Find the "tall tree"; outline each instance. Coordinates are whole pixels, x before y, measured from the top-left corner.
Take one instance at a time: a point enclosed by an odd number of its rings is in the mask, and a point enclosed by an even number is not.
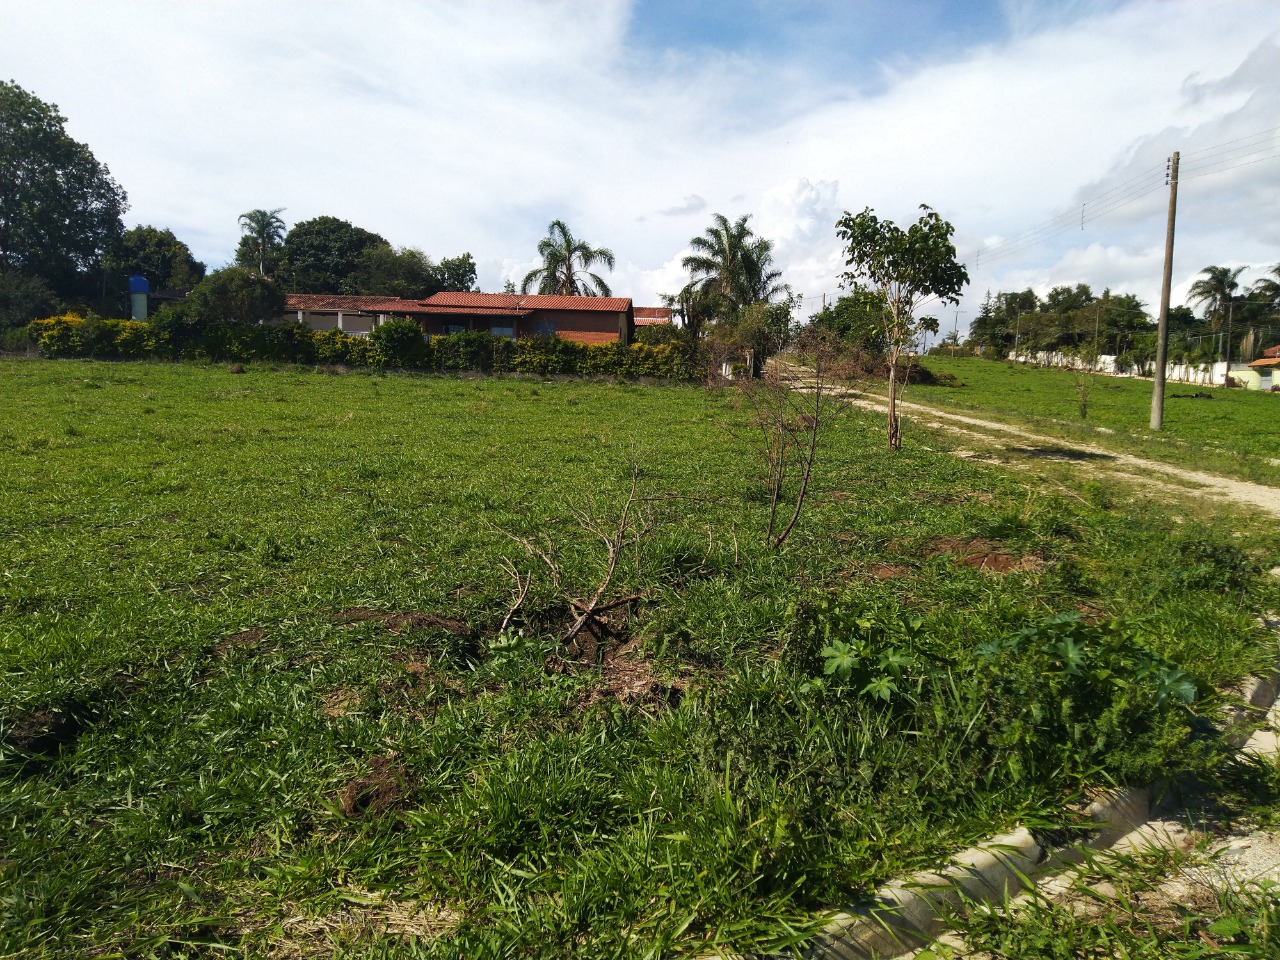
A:
[[[896,450],[901,448],[901,430],[897,412],[897,365],[905,349],[915,341],[926,318],[918,319],[915,313],[926,299],[955,304],[969,279],[965,267],[957,262],[952,236],[955,229],[927,205],[921,205],[922,216],[905,231],[891,221],[877,219],[870,207],[855,216],[847,211],[836,225],[837,233],[845,243],[845,259],[848,270],[843,277],[844,284],[854,286],[863,280],[885,300],[885,334],[889,374],[888,427],[889,447]]]
[[[306,293],[359,294],[359,275],[363,254],[370,248],[387,245],[387,241],[379,235],[355,226],[349,222],[330,216],[320,216],[294,225],[285,238],[280,251],[280,273],[287,290]]]
[[[239,215],[238,222],[243,232],[236,256],[236,265],[251,268],[256,264],[259,274],[265,276],[275,272],[276,262],[286,234],[286,224],[279,214],[286,208],[276,208],[271,210],[255,209]]]
[[[113,250],[123,231],[121,215],[127,208],[127,196],[85,144],[73,140],[64,130],[65,120],[54,105],[47,104],[16,84],[0,82],[0,270],[15,271],[28,277],[39,277],[62,299],[80,299],[100,291],[102,260]]]
[[[690,272],[692,286],[720,303],[720,312],[727,315],[754,303],[766,302],[786,293],[788,289],[780,282],[781,272],[773,267],[772,242],[754,234],[748,225],[751,215],[744,215],[732,223],[722,214],[713,214],[713,223],[703,234],[689,240],[693,252],[682,259],[682,266]]]
[[[598,262],[613,270],[615,264],[614,254],[607,248],[594,248],[582,240],[574,237],[565,223],[557,219],[549,223],[548,234],[538,243],[538,252],[543,265],[527,273],[521,284],[521,293],[527,294],[536,284],[538,294],[598,296],[611,296],[611,290],[605,280],[591,270]]]

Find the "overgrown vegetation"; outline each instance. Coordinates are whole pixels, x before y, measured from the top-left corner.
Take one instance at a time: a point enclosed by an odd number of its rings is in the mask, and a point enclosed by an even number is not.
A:
[[[314,331],[299,323],[263,325],[212,320],[186,309],[161,311],[150,323],[70,314],[39,319],[6,340],[12,350],[27,346],[48,357],[118,359],[152,358],[246,362],[257,360],[286,363],[459,372],[505,372],[660,378],[678,380],[694,379],[700,364],[680,338],[654,343],[585,345],[552,336],[515,340],[476,330],[425,339],[417,322],[397,318],[377,327],[369,337],[350,336],[338,330]]]
[[[10,398],[0,413],[0,848],[0,956],[286,955],[337,947],[344,955],[649,957],[779,948],[802,939],[825,912],[1020,817],[1053,826],[1070,818],[1062,803],[1087,785],[1204,767],[1213,757],[1214,690],[1272,655],[1253,615],[1277,597],[1274,546],[1242,541],[1133,502],[1120,509],[1055,498],[995,469],[923,449],[910,434],[894,456],[857,411],[835,421],[813,470],[808,505],[780,550],[764,543],[771,501],[747,442],[750,415],[726,394],[701,389],[263,369],[4,359],[0,368]]]

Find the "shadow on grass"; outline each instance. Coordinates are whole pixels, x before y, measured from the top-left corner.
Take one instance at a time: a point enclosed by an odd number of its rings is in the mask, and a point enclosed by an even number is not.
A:
[[[1078,461],[1117,460],[1116,456],[1105,453],[1082,450],[1058,445],[1052,446],[1031,446],[1007,448],[1007,453],[1028,457],[1059,460]]]

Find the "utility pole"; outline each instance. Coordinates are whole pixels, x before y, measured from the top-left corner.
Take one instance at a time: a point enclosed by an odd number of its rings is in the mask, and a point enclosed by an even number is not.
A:
[[[1232,327],[1234,296],[1228,292],[1228,319],[1225,343],[1225,354],[1224,387],[1229,387],[1231,384],[1230,372],[1232,339]]]
[[[1098,340],[1099,336],[1100,318],[1102,301],[1098,300],[1096,305],[1095,312],[1095,330],[1093,344],[1093,368],[1096,373],[1098,363],[1099,351]]]
[[[1179,161],[1179,152],[1175,151],[1171,157],[1169,182],[1170,190],[1168,210],[1163,278],[1158,326],[1158,340],[1153,382],[1152,404],[1149,425],[1152,431],[1162,430],[1168,339],[1168,322],[1173,260]]]

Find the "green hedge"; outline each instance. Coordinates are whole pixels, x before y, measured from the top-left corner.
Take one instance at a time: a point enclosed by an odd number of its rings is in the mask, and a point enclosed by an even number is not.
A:
[[[70,314],[37,320],[24,329],[21,339],[36,345],[43,356],[118,359],[162,358],[245,362],[250,360],[450,372],[503,372],[634,377],[686,380],[695,378],[697,366],[679,338],[652,345],[643,343],[627,346],[616,343],[586,345],[550,336],[516,340],[480,332],[466,332],[426,339],[413,321],[393,320],[377,328],[370,337],[354,337],[337,330],[313,331],[299,323],[263,326],[234,323],[196,323],[183,312],[161,310],[150,323]]]

